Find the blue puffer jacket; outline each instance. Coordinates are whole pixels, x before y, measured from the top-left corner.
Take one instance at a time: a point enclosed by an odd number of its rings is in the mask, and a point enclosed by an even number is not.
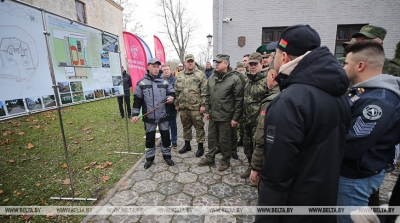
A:
[[[142,108],[142,113],[144,114],[158,106],[166,101],[167,97],[175,97],[175,92],[173,87],[168,81],[164,79],[161,70],[157,76],[151,76],[148,71],[147,71],[144,77],[137,84],[134,94],[134,103],[132,113],[133,116],[138,116],[141,108]],[[165,106],[160,107],[143,118],[143,121],[149,123],[160,123],[169,120],[168,112]]]

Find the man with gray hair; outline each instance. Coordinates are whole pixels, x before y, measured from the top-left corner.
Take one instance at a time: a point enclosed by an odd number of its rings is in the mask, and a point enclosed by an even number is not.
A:
[[[243,102],[243,89],[241,81],[239,77],[240,73],[232,69],[229,65],[230,55],[220,54],[216,56],[214,62],[216,63],[215,70],[208,80],[205,103],[206,107],[206,117],[209,121],[209,127],[208,144],[209,148],[208,152],[205,156],[198,164],[198,166],[214,165],[215,161],[216,149],[218,141],[221,147],[222,157],[221,164],[218,170],[223,171],[229,168],[232,151],[232,135],[236,133],[236,127],[242,114]]]

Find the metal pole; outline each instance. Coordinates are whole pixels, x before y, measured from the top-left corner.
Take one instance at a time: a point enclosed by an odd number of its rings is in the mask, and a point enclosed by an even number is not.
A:
[[[54,67],[53,67],[51,51],[50,49],[49,38],[50,33],[47,31],[46,26],[46,20],[44,11],[41,9],[42,18],[43,22],[44,32],[46,43],[49,59],[49,64],[50,72],[53,84],[54,93],[57,104],[58,115],[59,117],[60,125],[62,136],[65,155],[68,171],[72,196],[72,200],[77,200],[77,198],[74,198],[75,193],[74,190],[74,184],[72,176],[71,168],[67,149],[65,133],[62,120],[62,115],[61,113],[59,95],[57,89],[58,87],[56,83],[54,72]],[[90,198],[96,200],[98,199],[96,198]],[[49,198],[52,199],[54,198]]]

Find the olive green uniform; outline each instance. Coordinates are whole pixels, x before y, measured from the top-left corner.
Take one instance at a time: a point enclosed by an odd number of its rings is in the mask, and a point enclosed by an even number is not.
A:
[[[222,155],[221,165],[229,165],[232,151],[232,138],[231,136],[235,128],[231,128],[231,120],[238,121],[242,114],[243,104],[243,87],[238,72],[230,68],[227,73],[219,73],[215,70],[208,80],[206,98],[205,102],[206,106],[206,112],[210,117],[209,121],[208,152],[205,156],[208,163],[214,162],[217,149],[216,146],[219,141]]]
[[[280,93],[279,89],[279,85],[278,84],[271,88],[270,91],[270,95],[261,102],[261,106],[259,115],[258,120],[257,127],[256,131],[254,135],[254,149],[251,161],[251,165],[252,169],[256,171],[261,172],[263,163],[263,157],[264,135],[264,119],[266,114],[266,110],[270,102]]]

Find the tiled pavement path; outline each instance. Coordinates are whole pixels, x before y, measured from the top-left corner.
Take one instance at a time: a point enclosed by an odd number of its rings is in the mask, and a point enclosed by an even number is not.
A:
[[[179,155],[178,150],[182,147],[184,143],[182,139],[182,129],[178,119],[178,149],[172,149],[172,158],[176,165],[170,167],[164,163],[159,148],[157,152],[155,163],[147,170],[143,168],[144,158],[140,159],[134,169],[125,181],[125,186],[116,185],[117,189],[103,200],[102,205],[119,206],[219,206],[235,206],[256,205],[257,199],[257,193],[256,188],[250,186],[250,179],[242,179],[238,176],[247,168],[247,160],[243,152],[243,148],[239,146],[239,160],[231,159],[231,166],[226,170],[221,172],[217,170],[220,163],[221,153],[216,156],[216,166],[212,167],[199,167],[195,164],[201,159],[194,156],[198,146],[194,140],[191,141],[192,151]],[[83,222],[109,223],[124,222],[194,222],[254,222],[254,216],[212,215],[214,216],[194,215],[145,215],[141,216],[137,215],[128,215],[100,216],[86,217]],[[386,178],[384,183],[381,187],[381,202],[387,202],[387,192],[391,191],[397,178],[395,174],[386,174]],[[398,174],[400,165],[395,172]],[[207,148],[207,142],[204,147]]]

